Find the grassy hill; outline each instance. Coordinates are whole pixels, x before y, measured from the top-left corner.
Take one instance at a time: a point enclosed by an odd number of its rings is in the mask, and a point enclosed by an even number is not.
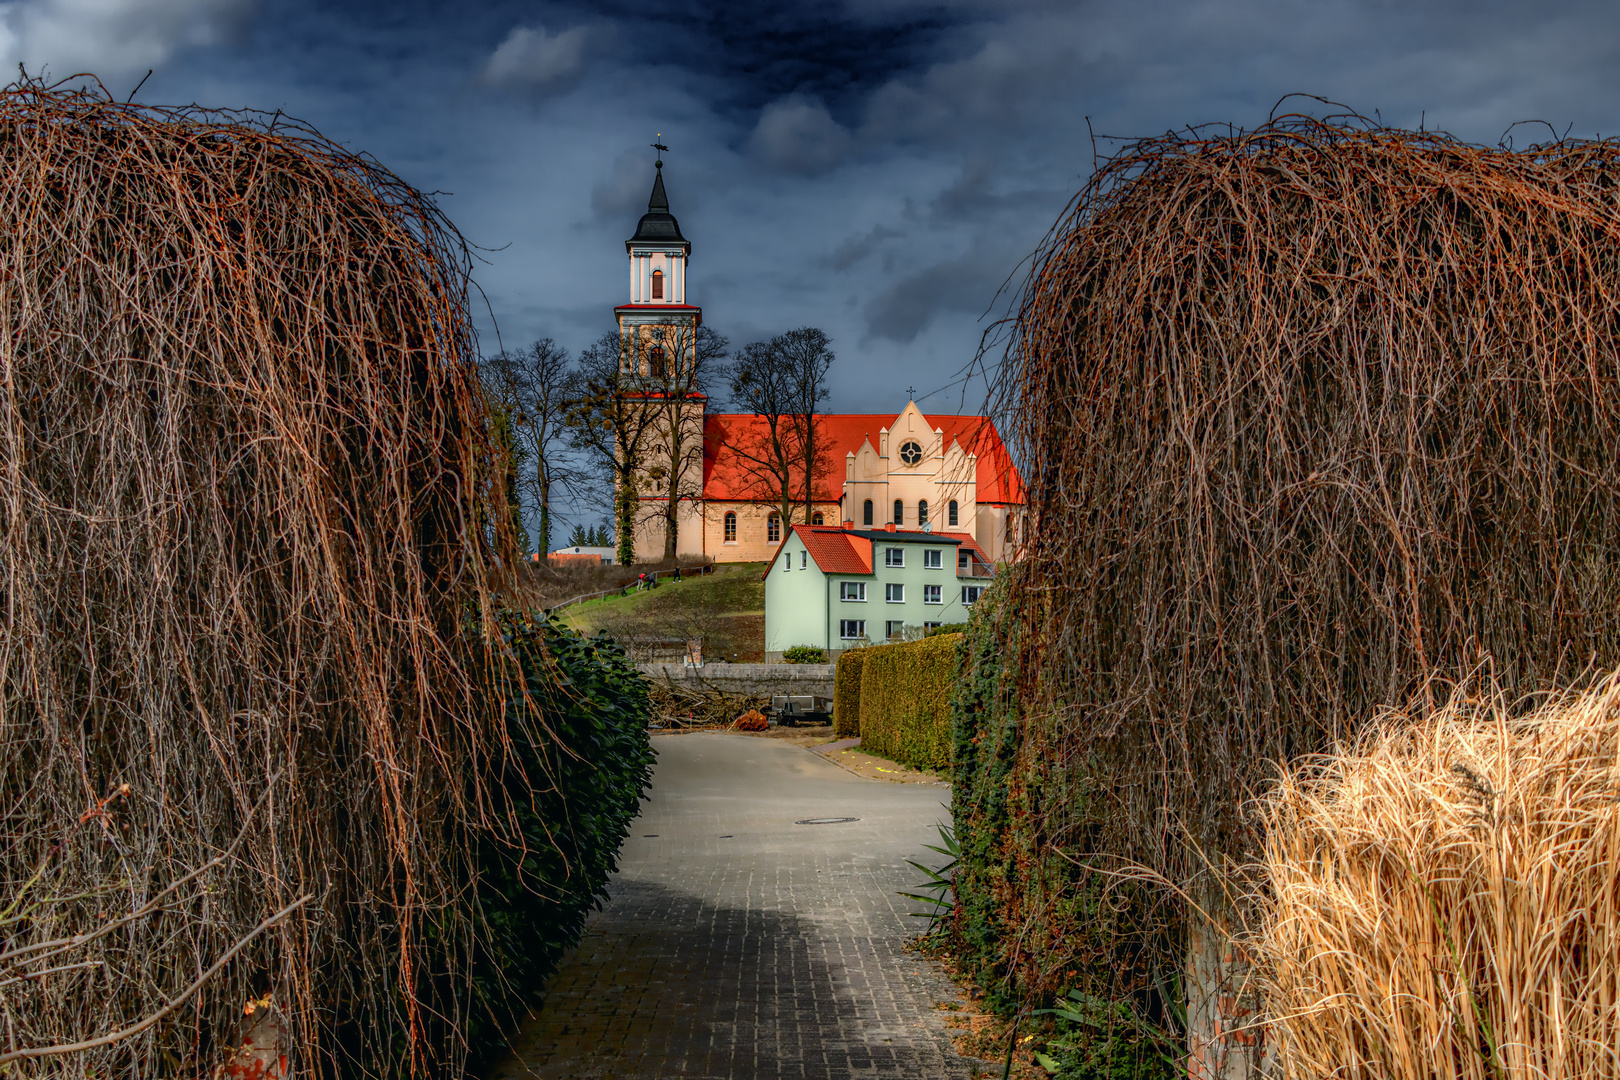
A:
[[[590,635],[604,629],[627,645],[634,654],[647,654],[657,641],[702,640],[706,658],[746,662],[763,660],[764,618],[764,584],[761,578],[764,563],[718,564],[713,574],[688,578],[680,582],[661,581],[658,589],[578,604],[556,613],[568,624]]]

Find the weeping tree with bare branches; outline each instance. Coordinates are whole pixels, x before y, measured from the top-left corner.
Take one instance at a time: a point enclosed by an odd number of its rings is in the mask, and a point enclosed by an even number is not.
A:
[[[0,91],[0,577],[6,599],[0,654],[0,1059],[71,1077],[206,1075],[241,1047],[243,1014],[279,1016],[271,1073],[460,1073],[471,995],[457,978],[480,939],[471,838],[495,836],[512,809],[484,778],[504,764],[511,739],[490,682],[507,669],[490,599],[517,553],[499,501],[500,464],[477,379],[464,243],[431,201],[376,164],[285,118],[119,104],[102,91],[23,84]]]

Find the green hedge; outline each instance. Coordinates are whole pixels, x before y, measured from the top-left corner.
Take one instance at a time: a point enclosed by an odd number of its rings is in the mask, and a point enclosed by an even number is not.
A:
[[[489,934],[473,973],[476,993],[484,1004],[468,1034],[473,1065],[486,1064],[498,1052],[553,973],[560,955],[578,941],[587,915],[605,899],[607,878],[616,870],[619,851],[650,782],[654,755],[647,730],[649,685],[609,637],[585,638],[558,623],[508,614],[503,627],[521,665],[533,713],[515,687],[507,688],[507,726],[520,761],[500,778],[517,812],[524,850],[487,837],[480,847],[477,898]]]
[[[850,649],[841,653],[837,662],[834,695],[834,734],[843,737],[856,737],[860,735],[860,711],[862,675],[865,657],[869,649]]]
[[[956,633],[867,649],[861,677],[859,721],[862,748],[902,764],[929,769],[949,769],[952,758],[952,738],[949,703],[958,668],[958,648],[964,637]]]

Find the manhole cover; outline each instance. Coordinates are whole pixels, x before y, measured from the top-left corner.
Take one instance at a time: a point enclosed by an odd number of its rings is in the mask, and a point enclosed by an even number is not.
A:
[[[804,825],[820,825],[855,822],[861,819],[854,817],[824,817],[820,818],[803,819],[796,821],[795,824]]]

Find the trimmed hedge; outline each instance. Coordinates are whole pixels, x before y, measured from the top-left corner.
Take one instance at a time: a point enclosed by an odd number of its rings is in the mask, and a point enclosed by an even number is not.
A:
[[[952,760],[952,732],[948,705],[958,669],[958,649],[964,635],[954,634],[867,649],[861,679],[859,724],[862,748],[902,764],[935,770],[949,768]]]
[[[648,732],[649,684],[609,637],[586,638],[557,622],[506,612],[502,627],[523,671],[527,702],[517,686],[507,687],[506,720],[522,768],[511,767],[499,779],[512,795],[526,850],[486,837],[479,847],[480,874],[475,893],[488,936],[472,973],[481,1004],[468,1033],[473,1067],[490,1064],[539,995],[562,953],[578,942],[587,916],[605,898],[607,878],[617,869],[617,856],[650,782],[654,755]]]
[[[836,669],[834,699],[834,734],[843,737],[855,737],[860,735],[861,684],[865,657],[869,650],[863,648],[843,651],[839,656]]]
[[[782,657],[784,662],[790,664],[819,664],[826,663],[826,655],[823,647],[804,645],[798,645],[784,650]]]

